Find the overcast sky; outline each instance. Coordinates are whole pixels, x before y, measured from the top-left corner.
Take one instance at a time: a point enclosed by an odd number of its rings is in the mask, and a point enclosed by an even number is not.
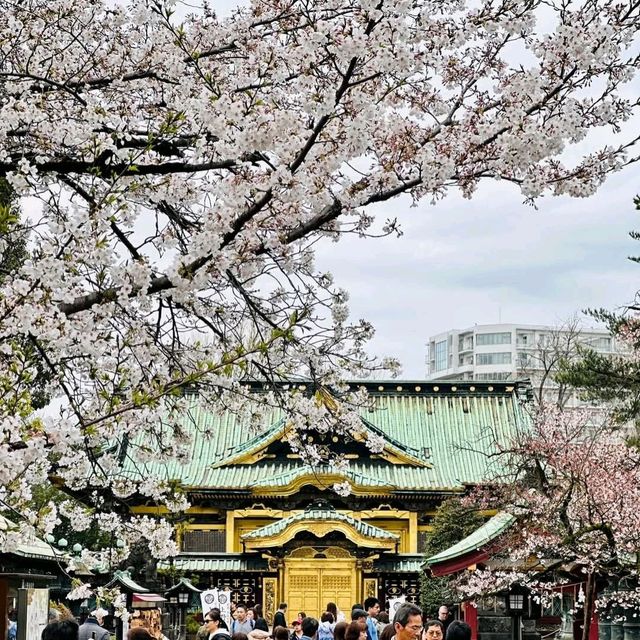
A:
[[[464,328],[477,324],[501,322],[555,324],[588,307],[615,307],[632,300],[640,281],[640,266],[626,260],[627,255],[640,254],[640,244],[629,238],[628,231],[640,227],[640,216],[633,206],[633,198],[640,190],[640,172],[637,166],[615,175],[590,199],[542,198],[536,210],[522,203],[522,198],[513,186],[497,182],[485,183],[470,202],[454,193],[434,206],[425,202],[412,210],[406,200],[397,200],[382,207],[383,216],[398,215],[405,233],[401,238],[367,239],[347,238],[336,244],[323,244],[318,252],[318,264],[333,271],[339,284],[350,290],[352,315],[369,319],[377,329],[371,350],[376,354],[397,356],[403,364],[403,377],[422,377],[425,373],[425,344],[429,336],[452,328]],[[585,317],[587,327],[595,324]]]
[[[628,231],[640,228],[640,212],[635,211],[632,198],[640,192],[640,166],[636,164],[611,177],[595,196],[587,199],[555,198],[548,196],[539,200],[537,210],[522,203],[523,199],[514,186],[496,181],[484,183],[471,200],[465,200],[455,191],[434,206],[425,202],[411,209],[409,199],[398,199],[377,207],[381,218],[399,217],[404,233],[401,238],[363,239],[349,237],[336,244],[318,244],[318,266],[333,272],[339,285],[350,291],[352,316],[372,321],[377,331],[370,350],[373,354],[398,356],[403,365],[403,377],[419,378],[425,376],[425,346],[429,336],[453,328],[464,328],[477,324],[504,322],[544,324],[558,324],[589,307],[615,308],[632,300],[640,282],[640,266],[627,260],[628,255],[640,254],[640,244],[629,238]],[[238,0],[214,0],[213,5],[222,16],[243,2]],[[614,141],[608,132],[590,137],[595,145]],[[639,130],[640,121],[631,122],[625,133]],[[629,93],[634,99],[639,91],[637,82]],[[594,322],[585,316],[585,325],[594,326]],[[586,141],[579,151],[587,151],[590,145]]]

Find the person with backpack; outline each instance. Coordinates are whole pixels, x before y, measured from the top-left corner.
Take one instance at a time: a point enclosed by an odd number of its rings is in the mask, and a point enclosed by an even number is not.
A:
[[[236,608],[235,619],[232,621],[230,631],[232,635],[239,633],[244,633],[248,635],[254,629],[255,621],[247,616],[248,611],[246,606],[242,604],[238,604]]]

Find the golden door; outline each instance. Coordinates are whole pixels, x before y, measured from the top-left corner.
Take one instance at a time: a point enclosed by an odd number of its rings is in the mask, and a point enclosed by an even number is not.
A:
[[[309,616],[319,617],[324,610],[328,602],[334,602],[342,612],[349,612],[356,599],[357,578],[355,560],[339,559],[288,559],[285,563],[285,600],[288,605],[288,616],[292,621],[300,611]]]

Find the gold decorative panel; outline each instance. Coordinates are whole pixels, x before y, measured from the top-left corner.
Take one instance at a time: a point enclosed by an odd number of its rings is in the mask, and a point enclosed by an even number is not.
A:
[[[297,616],[299,612],[304,612],[308,615],[312,615],[317,617],[320,606],[320,578],[318,570],[301,568],[288,572],[288,593],[286,599],[288,604],[289,616],[293,618]]]
[[[352,605],[356,601],[357,575],[355,560],[326,558],[322,559],[294,559],[290,557],[285,560],[285,600],[288,604],[291,617],[302,611],[311,616],[318,617],[325,610],[327,602],[335,602],[342,611],[349,611]]]
[[[373,578],[365,578],[363,581],[363,601],[370,597],[378,597],[378,588],[377,579]]]
[[[317,553],[315,549],[311,547],[299,547],[301,548],[294,549],[289,555],[290,558],[313,558]]]
[[[277,609],[277,578],[263,578],[263,613],[265,618],[269,624],[272,624],[274,615]]]

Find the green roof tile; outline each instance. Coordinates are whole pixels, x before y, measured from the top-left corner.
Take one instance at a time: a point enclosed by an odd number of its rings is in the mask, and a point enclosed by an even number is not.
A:
[[[313,508],[291,516],[286,517],[268,525],[264,526],[242,535],[242,540],[253,540],[277,535],[284,531],[292,524],[303,521],[333,521],[346,523],[353,527],[357,532],[366,537],[371,539],[392,540],[399,540],[400,536],[377,527],[363,522],[346,514],[342,514],[330,508],[323,509],[319,508]]]
[[[374,572],[397,573],[421,573],[424,562],[424,554],[397,554],[396,556],[389,558],[384,557],[374,561]]]
[[[401,442],[404,450],[426,462],[429,466],[388,463],[380,459],[352,460],[344,477],[366,487],[399,491],[460,492],[468,485],[480,482],[495,470],[496,460],[485,455],[494,449],[495,440],[504,441],[528,425],[528,416],[519,399],[526,386],[519,384],[467,382],[427,383],[423,381],[383,383],[352,383],[356,386],[368,386],[374,408],[362,412],[363,421],[385,435],[393,445]],[[131,475],[150,474],[179,482],[194,491],[221,491],[256,490],[263,486],[282,486],[309,470],[299,459],[265,459],[253,464],[222,464],[236,452],[250,450],[276,430],[283,419],[282,411],[268,410],[261,424],[250,424],[227,412],[215,416],[204,410],[194,394],[191,409],[183,421],[185,427],[195,432],[188,463],[173,461],[166,463],[154,460],[131,463]],[[260,402],[260,394],[256,392],[256,402]]]
[[[443,551],[427,559],[425,564],[429,566],[453,559],[481,549],[513,525],[517,519],[514,516],[506,512],[499,512],[484,524],[462,540]]]
[[[114,573],[114,577],[104,586],[107,588],[111,588],[117,586],[124,588],[125,591],[132,593],[148,593],[149,590],[136,582],[132,579],[128,571],[122,571],[116,570]]]
[[[217,554],[197,553],[192,556],[186,553],[183,553],[173,559],[173,567],[180,572],[233,572],[256,571],[264,572],[268,570],[268,563],[266,559],[258,556],[244,556],[241,554]],[[167,561],[162,561],[158,563],[158,569],[170,569],[171,563]]]
[[[26,558],[50,560],[54,562],[59,562],[65,559],[65,554],[56,550],[52,545],[33,535],[7,552]],[[1,515],[0,516],[0,531],[6,531],[19,528],[15,523]]]

